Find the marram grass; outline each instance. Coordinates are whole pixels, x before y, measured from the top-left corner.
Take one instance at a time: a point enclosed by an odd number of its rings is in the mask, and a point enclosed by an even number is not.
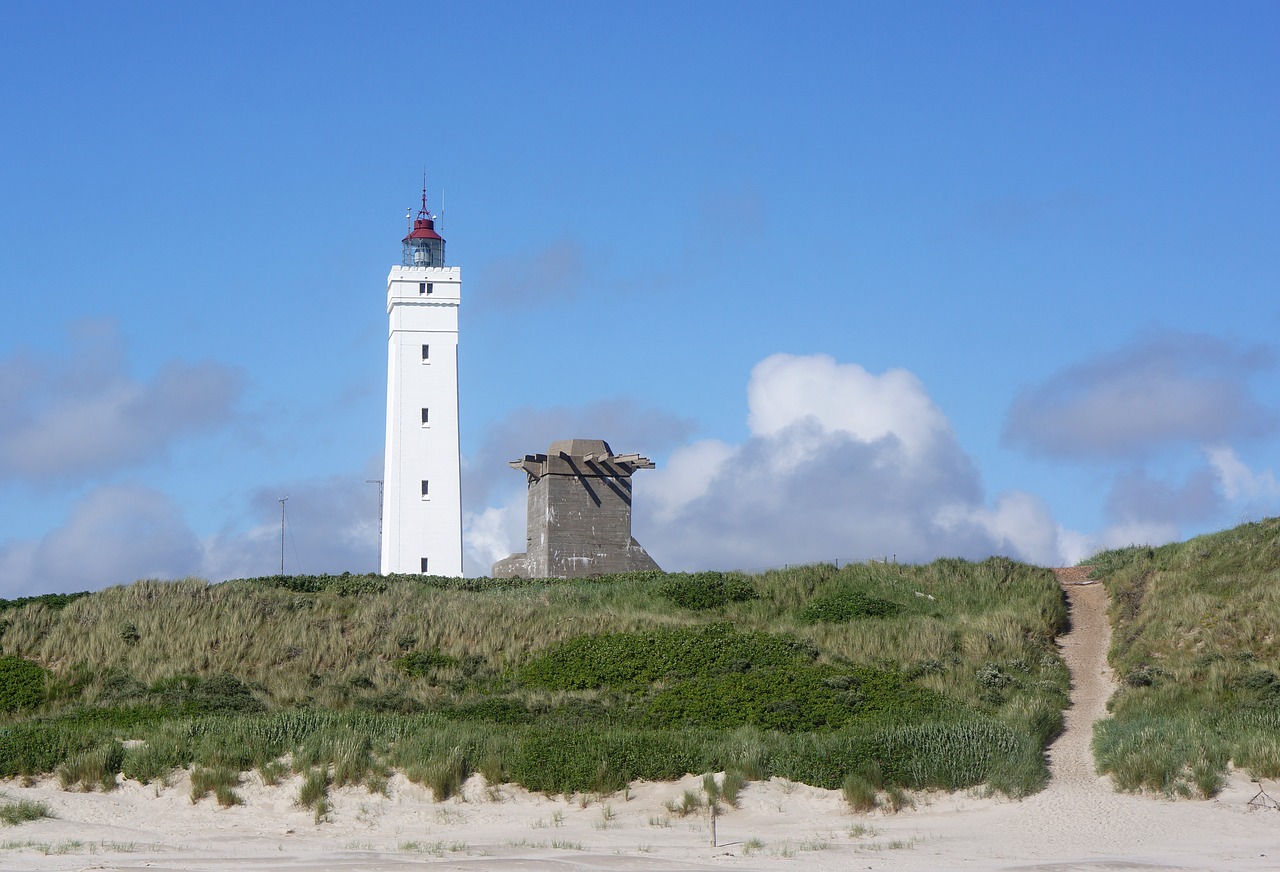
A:
[[[0,653],[43,682],[40,692],[0,720],[0,775],[60,772],[68,787],[110,788],[118,775],[149,782],[184,768],[219,773],[210,788],[233,802],[231,776],[256,769],[278,781],[283,758],[314,783],[382,785],[393,768],[447,796],[472,772],[549,792],[611,792],[638,778],[677,778],[689,772],[732,770],[749,779],[774,775],[839,789],[849,773],[877,772],[883,786],[956,788],[984,783],[1018,796],[1038,789],[1047,779],[1042,750],[1059,729],[1069,680],[1052,640],[1065,626],[1065,605],[1051,573],[1003,559],[975,563],[948,559],[925,565],[818,565],[764,573],[640,574],[558,582],[359,576],[251,579],[225,583],[142,581],[51,605],[34,601],[0,612]]]
[[[1142,546],[1104,552],[1091,559],[1110,594],[1113,642],[1109,657],[1120,685],[1110,704],[1113,716],[1095,727],[1095,751],[1100,769],[1110,772],[1121,789],[1158,791],[1171,795],[1212,796],[1222,787],[1230,763],[1255,777],[1280,778],[1280,519],[1270,519],[1155,549]]]

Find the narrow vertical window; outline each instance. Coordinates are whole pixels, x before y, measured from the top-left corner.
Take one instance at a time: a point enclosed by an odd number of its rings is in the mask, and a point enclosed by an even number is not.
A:
[[[424,343],[421,347],[421,358],[423,363],[429,362],[429,345]]]
[[[421,424],[425,427],[429,425],[429,410],[426,406],[421,409]]]
[[[424,282],[419,282],[419,294],[422,295],[429,293],[429,287],[428,283]]]
[[[428,574],[428,557],[422,557],[420,562],[421,570],[420,568],[421,574]]]
[[[421,495],[423,499],[427,499],[429,496],[429,480],[421,480]]]
[[[430,296],[433,292],[433,283],[429,282],[423,284],[423,288],[420,292]]]

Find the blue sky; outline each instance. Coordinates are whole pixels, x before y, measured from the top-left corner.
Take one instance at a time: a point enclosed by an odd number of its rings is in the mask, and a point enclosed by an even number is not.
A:
[[[468,573],[522,545],[523,483],[504,461],[564,437],[600,438],[655,458],[658,470],[637,475],[636,536],[665,568],[756,567],[819,559],[1005,554],[1045,563],[1074,560],[1101,546],[1169,540],[1278,513],[1280,209],[1277,12],[1273,4],[758,4],[311,4],[9,4],[0,27],[0,196],[0,596],[97,587],[145,576],[228,578],[278,569],[279,497],[289,495],[289,572],[374,569],[385,394],[385,280],[426,167],[432,208],[444,205],[449,264],[462,267],[461,400]]]

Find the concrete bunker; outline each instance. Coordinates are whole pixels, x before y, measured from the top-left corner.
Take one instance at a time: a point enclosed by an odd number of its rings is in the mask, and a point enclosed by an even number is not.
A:
[[[546,454],[532,454],[508,463],[512,468],[526,472],[528,479],[527,525],[527,550],[494,563],[492,577],[567,578],[660,569],[631,534],[632,474],[638,469],[654,469],[654,462],[637,454],[615,455],[604,440],[574,439],[553,441]]]

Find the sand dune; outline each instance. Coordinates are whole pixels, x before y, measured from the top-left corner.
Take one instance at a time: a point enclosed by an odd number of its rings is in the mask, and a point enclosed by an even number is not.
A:
[[[1020,802],[968,793],[916,795],[916,807],[896,813],[851,814],[838,793],[780,781],[754,782],[744,791],[741,808],[726,811],[718,820],[717,845],[712,847],[705,812],[682,818],[665,809],[699,781],[634,785],[628,794],[587,802],[550,799],[507,785],[489,789],[478,776],[467,783],[462,797],[434,804],[429,791],[396,775],[386,797],[357,789],[335,791],[332,820],[319,825],[293,803],[301,779],[269,788],[249,776],[242,806],[222,810],[210,799],[192,805],[185,776],[164,787],[127,782],[112,793],[67,793],[51,779],[26,788],[12,781],[2,787],[10,797],[45,801],[58,817],[0,829],[0,868],[10,870],[150,869],[179,870],[389,870],[429,864],[441,869],[543,872],[595,870],[801,869],[972,870],[1280,870],[1280,812],[1248,805],[1258,787],[1239,776],[1213,801],[1188,801],[1118,794],[1094,771],[1089,743],[1093,722],[1104,715],[1112,683],[1104,662],[1109,633],[1102,586],[1067,584],[1073,627],[1060,641],[1074,680],[1065,733],[1051,748],[1052,783],[1041,793]]]

